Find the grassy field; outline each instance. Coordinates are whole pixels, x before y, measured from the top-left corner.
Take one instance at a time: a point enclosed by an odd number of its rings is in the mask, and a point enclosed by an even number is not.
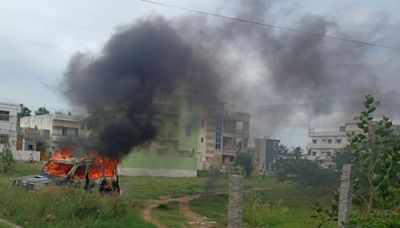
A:
[[[6,175],[0,173],[0,199],[2,203],[0,210],[0,217],[25,227],[139,227],[156,227],[140,219],[141,200],[156,198],[160,196],[169,195],[173,197],[178,197],[188,193],[199,193],[207,190],[219,194],[203,197],[190,202],[190,206],[193,211],[205,216],[218,223],[218,227],[226,227],[227,201],[227,191],[228,179],[224,177],[210,179],[206,177],[192,178],[131,177],[121,177],[122,197],[102,196],[96,192],[88,193],[78,189],[70,188],[49,188],[40,192],[30,192],[23,189],[18,189],[10,186],[10,179],[14,177],[38,173],[42,165],[34,164],[17,163],[13,173]],[[313,215],[312,205],[317,201],[323,201],[324,195],[315,189],[302,188],[289,184],[278,184],[274,177],[252,178],[245,179],[245,194],[244,219],[247,227],[315,227],[319,222],[309,216]],[[180,227],[185,223],[185,219],[179,215],[178,203],[171,202],[156,209],[155,214],[161,222],[171,227]]]
[[[0,200],[2,205],[0,208],[0,218],[6,219],[24,227],[135,227],[152,228],[156,226],[147,223],[140,218],[139,212],[140,206],[136,200],[126,198],[111,196],[103,196],[96,192],[88,193],[81,189],[56,187],[51,187],[38,192],[31,192],[24,189],[17,188],[10,186],[10,181],[13,177],[38,173],[41,167],[41,164],[31,164],[17,163],[13,173],[6,175],[0,174]]]
[[[159,207],[155,209],[155,214],[160,221],[168,227],[174,228],[178,228],[184,226],[186,222],[186,219],[179,215],[179,207],[178,202],[168,202],[170,203],[160,205]]]

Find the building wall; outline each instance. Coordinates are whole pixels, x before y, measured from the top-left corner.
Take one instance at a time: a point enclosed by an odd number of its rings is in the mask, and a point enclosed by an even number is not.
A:
[[[335,165],[332,159],[336,154],[339,151],[344,148],[348,145],[348,138],[347,134],[350,133],[360,131],[360,130],[357,126],[357,121],[347,121],[344,125],[339,127],[337,131],[317,131],[311,130],[308,135],[310,138],[310,142],[307,146],[308,153],[306,157],[307,159],[316,161],[320,161],[322,166],[327,167],[332,167]]]
[[[200,118],[199,112],[201,108],[198,100],[194,97],[181,95],[179,98],[180,105],[179,110],[179,150],[182,151],[194,152],[197,148],[198,142],[199,126],[199,116]]]
[[[0,109],[1,113],[0,120],[0,136],[2,140],[0,144],[0,149],[1,151],[6,144],[10,145],[11,150],[15,151],[16,149],[17,137],[17,115],[20,110],[20,105],[18,104],[8,103],[4,102],[0,102]]]
[[[262,138],[256,138],[255,141],[255,155],[256,171],[259,173],[263,173],[267,171],[273,171],[275,167],[274,166],[276,161],[275,160],[278,154],[278,147],[280,142],[281,141],[276,139]]]
[[[44,130],[48,130],[50,133],[50,142],[45,151],[51,151],[55,149],[60,143],[68,137],[74,137],[78,135],[80,130],[81,123],[80,122],[82,118],[81,116],[71,115],[57,114],[53,113],[51,114],[39,115],[35,116],[25,117],[20,118],[20,127],[23,128],[37,129]]]
[[[165,98],[155,101],[155,112],[154,124],[158,129],[158,133],[155,139],[138,147],[135,147],[130,154],[121,161],[121,175],[146,176],[197,176],[196,152],[198,144],[198,134],[199,115],[198,113],[201,108],[195,99],[186,95],[176,95],[169,98]]]
[[[196,161],[195,157],[187,157],[167,155],[144,154],[138,153],[132,153],[125,157],[120,164],[120,174],[130,176],[156,176],[179,177],[193,177],[197,176]]]

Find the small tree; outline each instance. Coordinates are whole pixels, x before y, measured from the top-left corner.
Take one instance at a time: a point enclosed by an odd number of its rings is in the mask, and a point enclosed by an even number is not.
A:
[[[235,159],[235,165],[243,168],[245,172],[245,176],[249,176],[251,174],[252,168],[252,158],[250,154],[246,153],[238,153]]]
[[[302,186],[315,187],[322,187],[330,189],[336,189],[339,179],[338,175],[334,170],[330,169],[322,168],[317,162],[301,158],[294,159],[290,159],[282,161],[283,167],[284,167],[285,177],[290,181],[298,184]]]
[[[49,114],[49,111],[44,107],[39,107],[37,111],[35,111],[35,115],[42,115]]]
[[[2,173],[7,173],[11,170],[14,165],[15,161],[13,158],[12,152],[10,148],[6,145],[6,147],[5,145],[0,153],[0,168]]]
[[[18,119],[22,117],[31,116],[31,110],[29,108],[25,107],[21,104],[20,107],[21,105],[21,112],[20,112],[17,114],[18,118]]]
[[[302,148],[298,146],[299,147],[294,147],[290,153],[296,158],[294,159],[301,159],[303,156],[303,150]]]
[[[381,120],[375,121],[372,115],[378,104],[371,95],[366,95],[364,102],[364,108],[359,117],[358,127],[361,131],[349,135],[350,139],[350,144],[339,159],[342,163],[352,157],[355,171],[355,178],[353,186],[353,209],[349,224],[345,227],[400,227],[400,137],[399,132],[395,132],[392,122],[389,118],[384,116]],[[324,218],[321,225],[328,221],[337,219],[337,209],[338,197],[332,203],[332,210],[327,209],[323,211],[321,207],[317,207],[317,217]],[[351,155],[347,154],[350,150]]]
[[[362,132],[351,134],[350,147],[353,154],[356,171],[356,178],[354,182],[354,201],[357,209],[353,215],[353,224],[361,225],[370,223],[372,222],[387,227],[400,227],[400,139],[399,132],[394,132],[392,121],[387,117],[383,116],[381,120],[377,121],[373,120],[372,114],[376,109],[377,104],[372,96],[366,95],[364,103],[364,110],[360,114],[358,126]]]

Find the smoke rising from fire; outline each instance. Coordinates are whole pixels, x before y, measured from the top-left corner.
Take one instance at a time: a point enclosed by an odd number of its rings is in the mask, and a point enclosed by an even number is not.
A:
[[[272,133],[294,119],[296,113],[304,113],[308,118],[302,127],[307,127],[313,117],[341,112],[348,118],[358,111],[364,93],[371,93],[383,98],[387,96],[399,96],[396,87],[385,84],[383,78],[388,77],[398,81],[394,75],[399,66],[395,61],[399,57],[386,55],[387,60],[378,64],[372,56],[379,52],[375,48],[327,39],[322,36],[301,34],[265,28],[235,21],[224,20],[190,14],[189,16],[169,20],[156,16],[147,17],[121,29],[112,36],[98,56],[79,53],[72,58],[62,84],[65,94],[73,104],[87,108],[89,112],[101,116],[105,124],[100,128],[96,142],[89,145],[101,153],[119,158],[130,151],[132,147],[142,144],[154,138],[157,132],[152,123],[154,116],[154,100],[158,97],[164,97],[180,90],[189,91],[204,98],[217,97],[229,103],[240,103],[255,115],[251,117],[257,120],[257,124],[250,126],[257,136]],[[280,21],[274,18],[291,18],[293,28],[306,32],[345,37],[370,41],[379,41],[379,31],[384,30],[388,24],[387,17],[378,17],[369,19],[374,28],[354,31],[343,29],[336,18],[306,13],[296,13],[295,6],[277,14],[277,1],[253,0],[255,1],[238,1],[233,13],[235,17],[274,24]],[[382,65],[390,65],[392,70],[382,75]],[[118,110],[115,118],[110,120],[110,111]]]
[[[195,95],[201,96],[207,94],[208,97],[216,97],[218,90],[222,73],[218,68],[218,60],[203,49],[199,49],[199,44],[195,45],[184,40],[168,21],[160,17],[149,17],[138,21],[134,24],[121,29],[111,37],[100,54],[96,56],[81,53],[74,56],[70,62],[62,84],[64,93],[73,104],[87,108],[88,112],[99,118],[101,123],[97,127],[97,136],[89,141],[84,143],[87,150],[95,150],[100,154],[115,158],[120,158],[130,152],[133,147],[144,143],[154,138],[158,132],[153,124],[154,116],[154,104],[157,99],[179,92],[189,91]]]

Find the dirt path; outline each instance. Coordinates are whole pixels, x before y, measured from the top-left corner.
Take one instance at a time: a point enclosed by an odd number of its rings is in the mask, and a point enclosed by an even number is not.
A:
[[[142,215],[145,220],[156,225],[159,228],[166,228],[166,226],[159,221],[153,213],[153,210],[162,204],[166,204],[170,202],[179,202],[179,211],[180,215],[184,217],[187,221],[187,227],[205,228],[214,227],[215,222],[211,221],[207,218],[203,217],[196,213],[190,210],[189,206],[189,202],[202,196],[197,194],[195,195],[186,195],[182,197],[177,198],[173,198],[169,196],[163,196],[158,199],[144,201],[144,208],[142,212]]]
[[[12,223],[4,219],[1,219],[0,217],[0,224],[2,224],[8,227],[15,228],[22,228],[22,227]]]

